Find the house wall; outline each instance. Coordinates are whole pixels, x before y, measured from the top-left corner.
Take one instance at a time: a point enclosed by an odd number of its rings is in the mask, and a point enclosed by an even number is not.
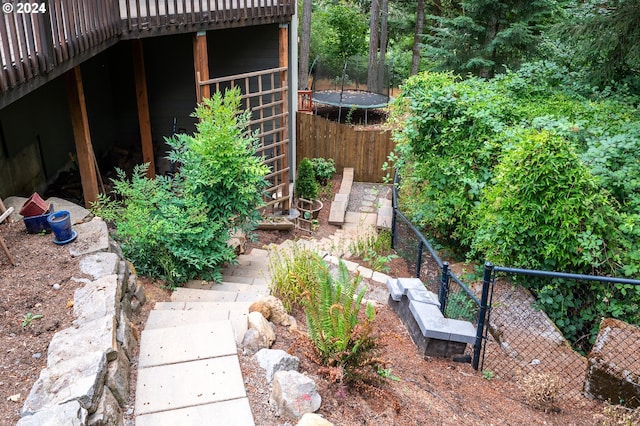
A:
[[[43,192],[47,182],[55,178],[58,172],[70,165],[70,152],[75,158],[75,147],[67,100],[64,77],[59,77],[19,100],[0,110],[0,197],[4,198],[11,195],[27,196],[36,191]],[[88,117],[94,150],[98,158],[113,151],[113,145],[137,153],[141,151],[131,46],[131,41],[122,41],[81,65]],[[143,46],[151,120],[152,136],[157,159],[167,153],[162,139],[171,134],[173,118],[177,119],[177,127],[191,133],[195,130],[195,119],[190,116],[196,106],[195,75],[193,61],[193,34],[178,34],[144,39]],[[207,34],[211,78],[278,67],[278,24],[251,27],[210,31]]]

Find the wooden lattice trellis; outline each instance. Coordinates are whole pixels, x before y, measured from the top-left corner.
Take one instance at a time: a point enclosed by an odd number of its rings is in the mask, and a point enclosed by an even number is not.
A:
[[[199,82],[199,101],[202,95],[203,88],[208,87],[211,92],[222,91],[228,88],[239,87],[242,94],[242,101],[245,109],[251,111],[251,119],[249,124],[252,132],[258,131],[259,147],[255,155],[264,157],[264,163],[272,170],[266,177],[269,183],[265,196],[265,205],[260,208],[264,211],[273,211],[277,210],[288,212],[290,207],[289,186],[289,131],[288,126],[289,118],[287,78],[287,67],[271,69],[206,80]]]

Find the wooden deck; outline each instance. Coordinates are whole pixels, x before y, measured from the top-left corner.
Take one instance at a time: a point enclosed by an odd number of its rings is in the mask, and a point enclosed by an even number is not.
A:
[[[295,0],[49,0],[35,13],[18,13],[18,3],[13,4],[14,11],[0,15],[0,109],[47,82],[109,47],[122,39],[136,39],[174,33],[186,33],[236,27],[289,22],[295,11]]]

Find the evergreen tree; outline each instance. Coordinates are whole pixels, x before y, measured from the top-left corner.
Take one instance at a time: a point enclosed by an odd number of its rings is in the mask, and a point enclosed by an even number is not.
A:
[[[541,26],[548,21],[557,7],[555,0],[509,0],[505,1],[491,0],[468,0],[459,3],[458,10],[453,12],[453,16],[446,14],[431,17],[437,24],[431,28],[426,55],[437,64],[439,69],[452,69],[460,73],[471,73],[489,78],[506,68],[516,67],[526,56],[534,51],[539,42]]]

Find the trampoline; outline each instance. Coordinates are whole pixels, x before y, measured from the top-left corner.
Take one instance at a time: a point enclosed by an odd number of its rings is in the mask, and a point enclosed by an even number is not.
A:
[[[383,83],[380,91],[385,93],[359,89],[366,86],[366,67],[359,71],[354,68],[348,69],[348,61],[345,61],[342,71],[342,75],[334,77],[331,80],[335,82],[337,87],[335,89],[323,90],[316,90],[316,82],[320,76],[320,72],[317,72],[319,67],[314,67],[316,60],[312,66],[312,71],[310,74],[313,78],[311,98],[316,109],[318,104],[338,108],[338,122],[340,122],[343,108],[350,110],[364,110],[365,125],[368,121],[368,111],[386,108],[392,98],[389,95],[389,85],[387,76],[385,76],[386,84]]]

